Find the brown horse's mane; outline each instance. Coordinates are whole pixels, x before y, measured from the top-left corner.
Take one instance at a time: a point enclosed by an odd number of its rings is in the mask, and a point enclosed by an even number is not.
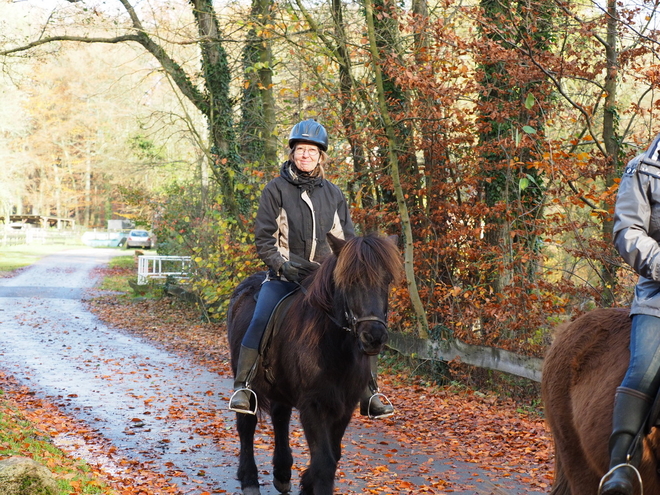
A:
[[[335,289],[344,290],[350,287],[370,288],[400,282],[402,268],[401,257],[395,242],[388,238],[373,234],[362,237],[352,237],[347,240],[341,250],[339,257],[332,255],[326,259],[312,277],[305,300],[308,303],[327,312],[332,309],[333,293]]]

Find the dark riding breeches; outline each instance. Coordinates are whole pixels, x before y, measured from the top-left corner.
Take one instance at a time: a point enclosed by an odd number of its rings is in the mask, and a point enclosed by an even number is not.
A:
[[[298,287],[297,284],[280,280],[270,280],[263,283],[260,290],[252,319],[244,337],[242,341],[242,345],[257,350],[269,319],[273,310],[279,301]]]
[[[632,316],[632,326],[630,344],[630,360],[628,369],[621,386],[639,391],[651,397],[655,397],[660,387],[660,318],[654,316],[637,314]]]

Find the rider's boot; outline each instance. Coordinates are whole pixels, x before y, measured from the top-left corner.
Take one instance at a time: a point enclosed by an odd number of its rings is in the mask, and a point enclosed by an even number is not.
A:
[[[609,442],[610,460],[609,470],[602,480],[598,495],[633,495],[635,485],[639,483],[636,470],[641,459],[642,449],[642,438],[639,438],[633,447],[633,443],[638,432],[642,427],[652,404],[652,399],[647,395],[636,390],[624,387],[617,387],[613,412],[613,427]]]
[[[252,392],[246,387],[249,374],[257,360],[259,354],[257,349],[254,349],[241,345],[239,355],[234,383],[234,388],[235,392],[230,400],[229,409],[233,411],[250,414],[254,414],[251,408],[251,400]]]
[[[380,400],[380,396],[385,396],[379,393],[377,382],[377,356],[370,356],[371,378],[360,399],[360,414],[374,419],[378,419],[388,417],[394,415],[394,408],[387,399],[385,404]]]

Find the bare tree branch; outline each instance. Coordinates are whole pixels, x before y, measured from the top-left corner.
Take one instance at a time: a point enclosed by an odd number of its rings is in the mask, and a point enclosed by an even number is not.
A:
[[[72,36],[65,35],[63,36],[56,36],[44,38],[32,42],[25,45],[6,50],[0,51],[0,55],[5,56],[26,51],[42,45],[60,41],[67,41],[87,43],[118,43],[130,41],[140,42],[138,36],[131,34],[132,35],[127,35],[109,38],[95,38]]]

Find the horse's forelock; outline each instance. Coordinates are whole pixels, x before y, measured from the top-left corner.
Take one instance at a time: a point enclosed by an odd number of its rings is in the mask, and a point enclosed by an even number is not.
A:
[[[337,287],[342,290],[351,287],[357,286],[367,288],[381,286],[385,283],[398,283],[401,276],[402,266],[401,257],[395,244],[387,238],[374,234],[363,237],[357,237],[349,239],[344,246],[340,254],[334,270],[334,280]],[[384,272],[388,280],[382,279]]]
[[[355,237],[348,240],[341,251],[339,257],[332,255],[323,262],[320,267],[314,274],[306,295],[305,300],[311,305],[329,312],[332,308],[335,288],[345,290],[350,287],[358,287],[369,288],[378,287],[388,283],[399,283],[402,273],[402,265],[401,256],[394,242],[386,238],[373,234],[362,237]]]

